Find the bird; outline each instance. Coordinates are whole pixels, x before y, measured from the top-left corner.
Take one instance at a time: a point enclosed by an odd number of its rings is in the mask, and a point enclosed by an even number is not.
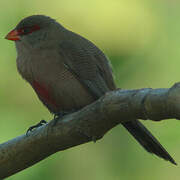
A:
[[[69,30],[52,18],[44,15],[31,15],[21,20],[14,29],[7,34],[5,38],[14,41],[16,46],[17,56],[16,62],[18,70],[23,79],[25,79],[32,87],[40,100],[48,109],[52,114],[60,116],[69,112],[76,111],[92,103],[101,97],[106,93],[117,89],[113,77],[112,67],[108,58],[95,44],[78,34]],[[143,124],[138,120],[129,121],[121,123],[127,130],[139,143],[148,152],[154,154],[176,165],[176,162],[159,142]]]

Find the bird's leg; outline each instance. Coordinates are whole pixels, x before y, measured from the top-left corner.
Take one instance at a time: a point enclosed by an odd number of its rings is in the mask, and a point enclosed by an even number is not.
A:
[[[26,135],[30,132],[39,127],[47,123],[45,120],[41,120],[40,122],[33,126],[29,127],[26,133]]]
[[[59,119],[60,121],[64,116],[75,112],[76,111],[78,110],[73,109],[68,111],[63,111],[56,113],[54,113],[54,120],[53,125],[54,127],[57,123]]]
[[[66,111],[62,111],[54,114],[54,119],[60,119],[64,116],[68,114]]]

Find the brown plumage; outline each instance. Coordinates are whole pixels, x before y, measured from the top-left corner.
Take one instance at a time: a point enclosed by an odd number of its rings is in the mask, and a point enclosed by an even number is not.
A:
[[[96,100],[107,92],[116,89],[116,87],[113,79],[111,67],[107,58],[101,50],[88,40],[77,34],[68,30],[54,20],[49,17],[41,15],[34,15],[24,19],[17,25],[15,29],[6,36],[7,39],[15,41],[17,52],[17,64],[18,70],[22,77],[31,84],[39,98],[48,109],[51,112],[55,114],[65,111],[77,110],[91,103]],[[148,152],[153,153],[164,159],[176,164],[174,160],[155,138],[138,120],[136,120],[122,124]]]

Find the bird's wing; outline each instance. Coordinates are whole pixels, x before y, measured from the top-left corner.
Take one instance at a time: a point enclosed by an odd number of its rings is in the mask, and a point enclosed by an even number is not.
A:
[[[78,45],[73,43],[69,41],[66,41],[60,44],[60,53],[64,62],[64,64],[71,72],[75,74],[78,79],[89,91],[92,94],[97,98],[98,98],[108,91],[115,89],[115,87],[112,75],[112,71],[107,59],[101,51],[94,45],[88,41],[84,42],[84,43],[80,41]],[[134,137],[147,151],[153,153],[162,158],[168,160],[174,164],[176,164],[172,157],[168,153],[158,141],[138,120],[133,120],[135,121],[122,123],[122,124]]]
[[[80,41],[79,44],[74,44],[76,43],[67,40],[59,44],[59,52],[62,58],[64,65],[73,73],[74,73],[78,80],[97,98],[98,98],[104,94],[108,91],[115,89],[115,86],[112,75],[112,70],[107,59],[103,53],[94,45],[91,42],[87,41]]]

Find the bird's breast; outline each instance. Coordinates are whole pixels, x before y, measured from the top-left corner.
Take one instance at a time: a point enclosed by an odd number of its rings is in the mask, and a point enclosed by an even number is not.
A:
[[[37,94],[39,98],[47,107],[50,111],[55,113],[63,110],[67,110],[78,109],[83,107],[93,102],[94,100],[93,96],[88,92],[87,88],[85,88],[73,73],[68,70],[66,66],[64,66],[63,62],[60,56],[56,52],[52,51],[40,52],[37,54],[31,55],[27,60],[19,58],[17,61],[18,69],[23,78],[24,78],[30,83]]]

